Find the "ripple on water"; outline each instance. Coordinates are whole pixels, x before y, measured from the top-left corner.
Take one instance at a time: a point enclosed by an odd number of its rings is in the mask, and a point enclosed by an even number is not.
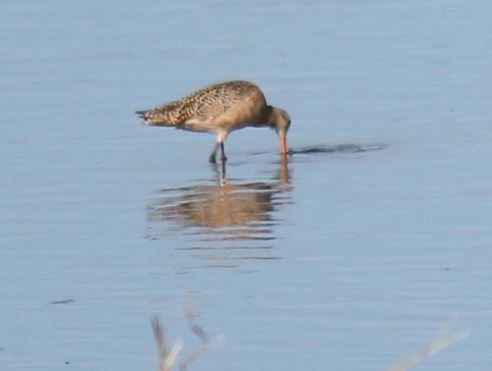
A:
[[[349,144],[327,145],[322,145],[310,146],[302,147],[294,149],[289,149],[289,155],[298,155],[321,154],[346,153],[359,153],[375,151],[384,150],[389,146],[386,144],[376,143],[374,144]]]

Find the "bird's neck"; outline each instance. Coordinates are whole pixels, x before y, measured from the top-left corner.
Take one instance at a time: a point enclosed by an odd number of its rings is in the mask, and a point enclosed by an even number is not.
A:
[[[269,105],[267,105],[264,111],[262,123],[264,126],[273,127],[275,126],[275,109],[273,106]]]

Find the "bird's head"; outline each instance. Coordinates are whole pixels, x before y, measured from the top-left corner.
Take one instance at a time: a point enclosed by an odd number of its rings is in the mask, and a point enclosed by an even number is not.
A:
[[[268,123],[276,132],[278,136],[282,155],[287,155],[287,147],[286,138],[291,122],[290,116],[289,116],[288,112],[283,109],[276,107],[272,107],[271,111],[269,116]]]

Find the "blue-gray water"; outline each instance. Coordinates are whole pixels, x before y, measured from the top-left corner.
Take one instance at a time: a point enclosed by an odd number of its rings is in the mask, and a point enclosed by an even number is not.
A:
[[[167,325],[168,343],[184,338],[184,356],[200,343],[185,323],[182,307],[191,292],[198,322],[212,338],[223,334],[224,343],[192,363],[189,370],[381,370],[430,344],[449,322],[452,331],[469,330],[470,337],[425,361],[416,370],[490,370],[492,366],[492,224],[492,104],[492,5],[487,0],[389,1],[242,1],[130,2],[6,1],[0,3],[0,125],[0,370],[153,370],[158,360],[149,321],[157,313]],[[206,83],[241,78],[259,83],[271,103],[288,109],[293,119],[288,145],[293,153],[283,165],[274,133],[262,128],[232,133],[225,146],[229,157],[225,182],[206,161],[214,137],[140,125],[132,111],[174,99]]]

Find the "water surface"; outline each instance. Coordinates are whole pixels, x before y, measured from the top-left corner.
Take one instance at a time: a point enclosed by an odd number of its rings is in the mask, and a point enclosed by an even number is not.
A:
[[[225,342],[193,363],[189,370],[381,370],[431,343],[443,331],[470,331],[470,337],[427,360],[419,367],[432,370],[491,370],[491,268],[492,172],[488,171],[491,156],[492,6],[486,1],[369,1],[199,2],[191,0],[177,4],[148,2],[31,2],[5,1],[1,2],[0,149],[0,370],[155,370],[157,355],[148,319],[157,313],[163,318],[169,343],[184,338],[184,356],[200,343],[187,324],[182,307],[192,293],[197,321],[211,337],[225,335]],[[133,111],[173,99],[201,85],[227,79],[251,79],[261,86],[271,103],[288,109],[293,121],[289,135],[290,157],[282,163],[274,133],[265,129],[246,129],[231,135],[226,144],[229,159],[225,174],[206,163],[214,137],[140,125]]]

